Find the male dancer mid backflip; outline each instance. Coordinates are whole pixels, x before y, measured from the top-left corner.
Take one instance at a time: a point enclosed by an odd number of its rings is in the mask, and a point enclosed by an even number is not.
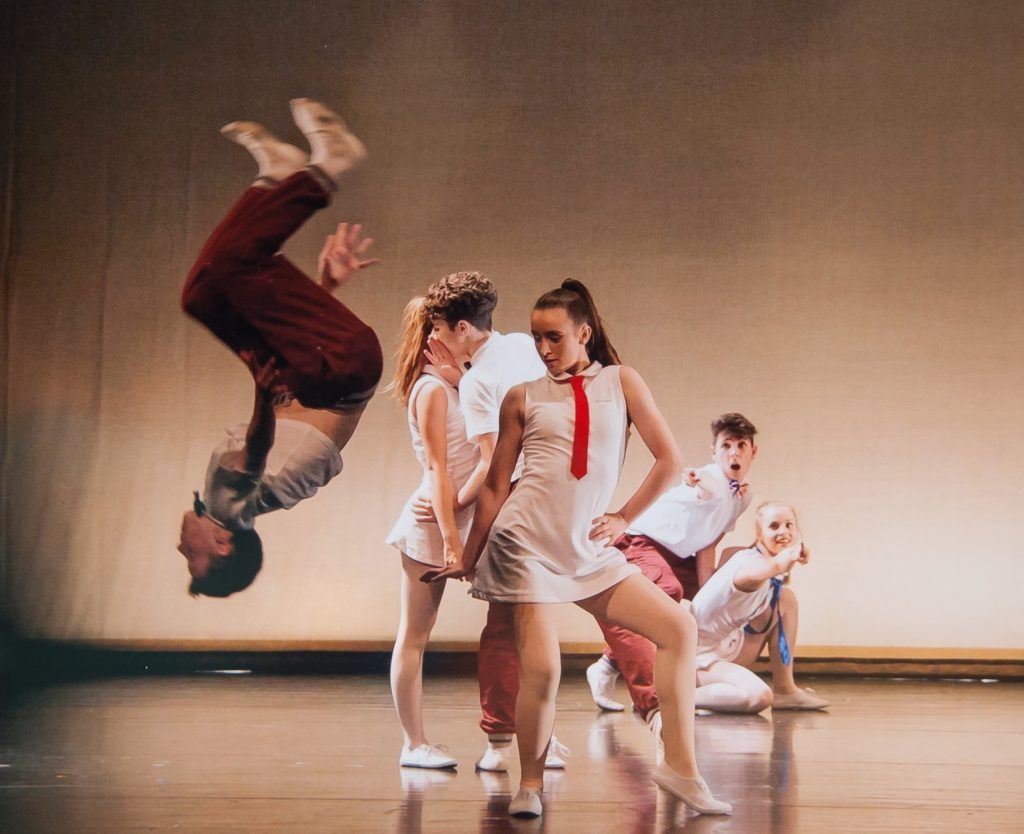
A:
[[[291,507],[312,495],[342,470],[340,452],[351,436],[382,374],[382,352],[375,333],[332,295],[358,270],[377,262],[362,259],[373,240],[361,238],[361,227],[340,224],[321,250],[316,284],[278,252],[285,242],[314,212],[326,206],[344,174],[366,157],[365,148],[333,112],[310,98],[292,100],[292,117],[309,142],[311,154],[277,139],[257,123],[233,122],[221,132],[251,152],[259,166],[258,177],[212,233],[189,274],[182,295],[183,308],[247,363],[255,382],[255,403],[251,421],[231,429],[210,457],[202,499],[197,491],[193,510],[184,514],[179,550],[188,561],[191,593],[222,597],[249,586],[262,565],[262,547],[253,525],[258,514]]]

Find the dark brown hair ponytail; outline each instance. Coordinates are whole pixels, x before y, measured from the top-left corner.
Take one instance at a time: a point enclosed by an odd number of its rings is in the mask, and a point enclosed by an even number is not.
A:
[[[588,324],[593,332],[586,345],[587,353],[590,359],[598,361],[603,365],[620,365],[621,361],[616,351],[609,341],[605,324],[598,312],[590,292],[582,282],[576,279],[566,279],[561,284],[560,288],[547,292],[536,301],[534,309],[548,309],[559,308],[564,309],[576,326]]]

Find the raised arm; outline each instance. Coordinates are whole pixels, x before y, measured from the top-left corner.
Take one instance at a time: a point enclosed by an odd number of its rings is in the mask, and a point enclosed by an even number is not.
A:
[[[458,533],[453,505],[453,487],[447,468],[447,432],[448,396],[441,384],[427,384],[418,394],[414,407],[423,442],[426,468],[430,485],[430,499],[445,547],[445,564],[453,564],[461,555],[462,549]]]
[[[764,559],[754,560],[738,569],[733,580],[736,589],[746,592],[754,591],[764,583],[773,577],[788,573],[796,563],[807,564],[809,560],[809,550],[802,542],[798,542],[781,551],[775,556]]]
[[[620,379],[629,417],[643,441],[654,457],[654,463],[640,486],[617,512],[608,513],[594,520],[594,525],[589,536],[591,540],[617,539],[636,518],[644,510],[676,480],[683,466],[682,456],[668,426],[656,404],[645,382],[635,370],[626,366],[620,366]]]
[[[264,468],[267,456],[274,443],[276,420],[274,401],[279,394],[285,393],[285,387],[280,381],[275,359],[271,357],[265,364],[261,364],[253,351],[242,351],[240,356],[247,364],[253,377],[255,388],[253,413],[247,430],[245,448],[242,455],[242,465],[245,472],[252,473],[260,473]]]
[[[449,578],[462,578],[472,572],[482,552],[493,523],[510,492],[511,480],[522,447],[525,413],[525,392],[523,384],[509,390],[501,406],[498,436],[485,480],[477,498],[472,527],[460,562],[440,570],[429,570],[420,578],[426,582],[443,580]]]
[[[325,289],[333,293],[342,286],[358,271],[379,263],[379,258],[364,259],[363,257],[373,242],[373,238],[362,238],[362,228],[360,224],[350,225],[344,222],[339,224],[334,234],[328,235],[318,257],[318,283]]]

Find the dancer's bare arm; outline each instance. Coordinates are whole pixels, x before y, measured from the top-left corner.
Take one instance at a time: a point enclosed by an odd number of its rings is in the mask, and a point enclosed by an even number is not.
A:
[[[525,389],[522,384],[511,389],[504,399],[501,407],[498,436],[487,477],[478,495],[472,527],[460,562],[440,570],[429,570],[420,578],[425,582],[438,581],[450,578],[463,578],[473,571],[486,543],[492,525],[510,492],[511,478],[521,451],[525,417]]]
[[[318,257],[318,283],[330,292],[334,292],[342,286],[358,271],[379,263],[379,258],[363,259],[365,254],[373,242],[372,238],[363,238],[361,224],[339,223],[334,233],[328,236]]]
[[[736,588],[741,591],[749,592],[755,590],[771,578],[788,573],[795,564],[807,564],[809,560],[809,549],[801,542],[797,542],[780,552],[775,556],[762,559],[754,560],[744,565],[737,571],[733,581]]]
[[[458,532],[453,505],[454,490],[447,468],[447,427],[448,397],[446,391],[437,385],[431,384],[422,389],[417,396],[414,407],[423,442],[425,462],[429,479],[431,504],[438,522],[445,550],[444,555],[445,564],[454,564],[462,556],[462,547]]]
[[[597,541],[602,540],[615,541],[636,518],[644,510],[675,481],[683,467],[682,456],[667,424],[656,404],[645,382],[635,370],[626,366],[620,366],[620,379],[629,417],[644,442],[654,457],[654,462],[647,476],[636,491],[617,512],[606,513],[594,520],[589,539]]]
[[[285,387],[280,381],[275,359],[271,357],[264,365],[260,363],[253,351],[241,351],[240,356],[246,363],[253,377],[255,388],[253,413],[247,430],[245,448],[242,455],[242,465],[245,472],[258,473],[262,471],[268,454],[273,445],[276,426],[274,407],[275,398],[286,391]]]

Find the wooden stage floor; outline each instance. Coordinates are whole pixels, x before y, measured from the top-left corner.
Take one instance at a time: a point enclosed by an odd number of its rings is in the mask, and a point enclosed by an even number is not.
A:
[[[463,832],[716,832],[1024,832],[1024,683],[822,679],[811,684],[834,703],[829,713],[794,713],[748,717],[709,716],[697,718],[697,744],[703,772],[716,794],[736,805],[732,818],[692,816],[669,802],[649,781],[654,743],[644,725],[630,714],[597,714],[580,673],[567,671],[560,695],[556,734],[573,751],[566,772],[548,775],[545,817],[528,823],[506,817],[509,790],[517,776],[473,773],[484,739],[478,729],[475,680],[463,676],[427,680],[427,723],[433,741],[447,744],[460,763],[458,774],[407,770],[397,767],[400,737],[385,677],[212,675],[109,679],[37,687],[6,697],[0,717],[0,831],[21,834],[36,832],[371,832],[459,834]]]

